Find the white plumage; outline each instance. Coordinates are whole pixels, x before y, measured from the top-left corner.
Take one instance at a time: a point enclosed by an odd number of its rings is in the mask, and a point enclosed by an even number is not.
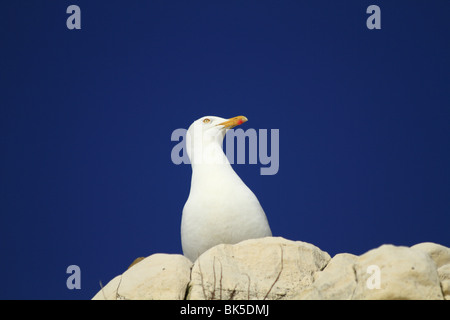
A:
[[[193,123],[188,130],[186,140],[187,151],[192,167],[192,176],[190,193],[183,210],[181,226],[181,237],[183,252],[185,256],[194,261],[205,251],[214,246],[222,243],[233,244],[248,239],[264,237],[272,235],[266,216],[256,196],[244,183],[232,168],[222,148],[223,139],[227,130],[245,122],[247,118],[241,116],[228,119],[212,116],[207,116],[201,118]]]

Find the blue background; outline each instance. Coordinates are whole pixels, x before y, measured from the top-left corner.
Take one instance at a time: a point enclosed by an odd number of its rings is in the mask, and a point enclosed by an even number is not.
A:
[[[177,142],[170,141],[172,130],[186,127],[203,115],[230,117],[244,114],[249,120],[242,129],[280,129],[280,168],[275,176],[260,176],[261,165],[233,165],[237,172],[258,197],[268,217],[274,235],[312,243],[332,255],[343,252],[359,254],[386,243],[408,246],[430,240],[450,247],[450,1],[196,1],[73,1],[3,1],[0,10],[0,148],[0,244],[2,281],[0,299],[89,299],[113,277],[123,272],[136,257],[160,253],[181,253],[180,230],[181,211],[189,193],[191,169],[189,165],[173,165],[170,154]],[[66,8],[73,3],[81,6],[81,30],[66,29]],[[381,7],[381,30],[366,29],[366,8],[373,3]],[[74,263],[81,268],[81,290],[66,289],[66,268]]]

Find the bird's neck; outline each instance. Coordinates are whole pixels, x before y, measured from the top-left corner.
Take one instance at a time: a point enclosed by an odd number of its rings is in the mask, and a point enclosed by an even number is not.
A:
[[[222,148],[221,143],[214,141],[215,142],[199,144],[194,147],[191,152],[188,152],[193,170],[202,170],[210,168],[218,167],[231,167],[227,157],[224,153]]]
[[[228,179],[232,176],[237,176],[230,164],[227,157],[223,151],[222,147],[220,143],[210,143],[204,145],[201,149],[199,148],[195,149],[195,152],[191,154],[191,162],[193,174],[192,179],[194,180],[198,177],[209,177],[217,179]]]
[[[226,185],[239,184],[243,183],[242,181],[233,169],[227,157],[223,151],[222,146],[218,143],[208,144],[202,150],[202,156],[200,159],[200,153],[196,153],[200,150],[196,149],[194,154],[191,154],[192,175],[191,188],[191,193],[197,191],[202,192],[206,190],[221,192]]]
[[[191,163],[193,170],[203,167],[204,164],[211,165],[225,165],[229,164],[228,160],[223,152],[222,145],[225,134],[225,132],[220,131],[213,134],[205,134],[200,130],[196,130],[197,126],[193,128],[195,129],[189,128],[186,137],[186,150]]]

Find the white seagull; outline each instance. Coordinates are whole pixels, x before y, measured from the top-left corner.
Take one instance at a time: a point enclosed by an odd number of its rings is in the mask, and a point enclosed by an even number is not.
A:
[[[192,167],[192,176],[190,193],[183,209],[181,225],[181,237],[183,254],[192,261],[196,260],[201,254],[210,248],[219,244],[234,244],[247,239],[266,237],[272,235],[266,216],[256,196],[244,183],[232,168],[222,148],[222,143],[228,129],[230,129],[247,121],[246,117],[242,116],[226,119],[214,116],[206,116],[197,120],[189,127],[186,137],[186,148]]]

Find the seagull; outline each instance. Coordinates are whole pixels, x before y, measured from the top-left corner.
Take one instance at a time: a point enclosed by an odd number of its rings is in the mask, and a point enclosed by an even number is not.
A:
[[[186,150],[192,166],[192,176],[189,196],[183,208],[181,226],[181,238],[183,254],[192,261],[196,260],[203,252],[219,244],[234,244],[249,239],[273,236],[265,213],[254,193],[250,190],[232,168],[222,148],[223,140],[227,131],[247,121],[247,117],[239,116],[228,119],[215,116],[205,116],[192,123],[186,134]]]

